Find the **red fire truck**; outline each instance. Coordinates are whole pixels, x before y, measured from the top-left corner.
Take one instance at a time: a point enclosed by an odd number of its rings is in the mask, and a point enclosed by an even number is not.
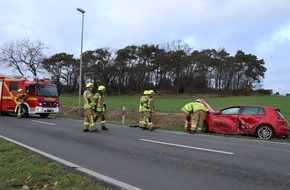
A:
[[[27,99],[23,107],[22,105],[22,117],[27,117],[31,114],[37,114],[41,116],[39,117],[45,118],[49,116],[49,114],[54,114],[59,112],[59,102],[57,86],[53,84],[47,80],[40,80],[36,79],[32,81],[22,78],[8,78],[0,75],[0,111],[2,114],[17,113],[17,94],[19,89],[22,89],[26,94]]]

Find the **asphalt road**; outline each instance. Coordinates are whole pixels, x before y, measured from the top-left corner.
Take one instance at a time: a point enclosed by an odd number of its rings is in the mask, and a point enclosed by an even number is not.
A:
[[[101,131],[97,133],[86,133],[82,132],[83,121],[70,119],[56,118],[51,117],[44,119],[37,117],[23,118],[19,119],[14,116],[0,116],[0,137],[11,140],[46,154],[54,159],[59,160],[63,163],[92,175],[99,179],[126,189],[143,189],[162,190],[177,189],[181,190],[204,189],[240,190],[244,189],[251,190],[290,189],[290,144],[277,143],[209,135],[180,133],[159,130],[149,131],[117,125],[107,125],[110,131]]]

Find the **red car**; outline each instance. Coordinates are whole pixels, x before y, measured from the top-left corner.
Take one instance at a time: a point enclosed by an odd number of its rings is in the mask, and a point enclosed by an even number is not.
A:
[[[233,134],[250,135],[255,136],[262,139],[272,139],[274,136],[287,138],[289,133],[286,119],[284,118],[279,109],[273,107],[263,106],[257,106],[251,105],[247,106],[243,105],[230,106],[216,111],[206,102],[202,100],[204,104],[209,110],[210,113],[206,116],[203,129],[204,132],[208,132],[228,134]]]

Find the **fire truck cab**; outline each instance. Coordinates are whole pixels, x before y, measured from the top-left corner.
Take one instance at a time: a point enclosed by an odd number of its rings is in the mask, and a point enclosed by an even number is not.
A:
[[[49,114],[54,114],[59,112],[59,100],[57,86],[53,84],[47,80],[40,80],[36,79],[32,81],[22,78],[5,78],[4,76],[0,76],[0,112],[5,115],[12,113],[17,113],[18,109],[17,102],[16,97],[17,99],[18,90],[21,89],[25,92],[27,97],[26,101],[22,107],[22,117],[27,117],[31,114],[37,114],[41,116],[39,117],[45,118],[49,116]]]

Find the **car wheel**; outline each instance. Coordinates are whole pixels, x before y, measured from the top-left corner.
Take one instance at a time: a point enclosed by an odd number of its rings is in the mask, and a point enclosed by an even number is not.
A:
[[[207,123],[205,121],[203,124],[202,132],[209,132],[209,128]]]
[[[274,131],[272,127],[268,125],[262,125],[258,127],[256,132],[256,136],[259,138],[264,139],[270,139],[274,137]]]

